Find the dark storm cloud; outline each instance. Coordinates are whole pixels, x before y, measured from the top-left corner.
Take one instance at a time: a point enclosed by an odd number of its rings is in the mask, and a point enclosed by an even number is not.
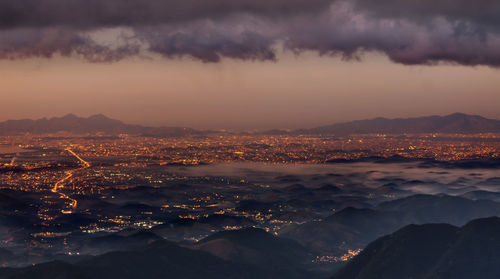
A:
[[[276,55],[273,46],[274,41],[262,34],[246,29],[240,32],[233,33],[229,25],[215,26],[204,24],[198,24],[197,28],[192,25],[186,31],[179,28],[165,27],[146,28],[136,29],[137,38],[147,43],[150,51],[157,53],[169,58],[188,56],[198,59],[204,62],[219,62],[222,57],[244,60],[276,60]]]
[[[93,62],[113,61],[146,52],[159,54],[168,58],[189,57],[206,62],[217,62],[224,58],[248,60],[276,60],[277,50],[281,47],[295,52],[314,51],[322,55],[340,55],[346,59],[360,59],[367,50],[386,54],[392,61],[405,64],[435,64],[441,62],[466,65],[479,65],[500,66],[500,3],[488,0],[469,1],[463,0],[228,0],[98,0],[0,0],[0,58],[50,57],[56,53],[65,56],[76,55]],[[128,29],[129,35],[121,37],[108,29]],[[99,40],[96,32],[104,33],[109,40],[105,43]],[[114,37],[121,39],[118,44]]]
[[[76,55],[90,62],[109,62],[118,61],[132,55],[138,54],[139,50],[139,45],[129,44],[114,48],[97,44],[88,36],[80,32],[73,30],[53,28],[45,29],[22,29],[0,30],[0,59],[7,59],[11,60],[35,57],[51,58],[55,53],[65,56]]]
[[[341,55],[346,58],[353,58],[357,59],[366,51],[374,51],[384,53],[394,62],[410,65],[423,64],[434,64],[440,62],[467,65],[479,65],[500,66],[500,35],[495,32],[487,30],[472,22],[463,22],[459,24],[455,21],[451,21],[443,17],[428,17],[424,23],[411,19],[397,16],[393,18],[381,18],[365,13],[361,13],[350,5],[338,5],[333,7],[331,12],[315,18],[307,22],[297,22],[288,25],[287,34],[287,47],[298,52],[305,50],[317,51],[323,55]]]
[[[202,18],[214,19],[237,13],[248,13],[273,17],[286,16],[320,11],[328,7],[333,0],[14,0],[0,0],[0,28],[31,27],[63,26],[94,27],[153,25],[194,20]]]
[[[354,0],[356,7],[372,15],[388,18],[401,18],[414,20],[424,22],[430,18],[439,16],[454,20],[463,22],[468,21],[486,25],[498,25],[500,22],[500,2],[496,0],[476,0],[472,1],[468,0]]]

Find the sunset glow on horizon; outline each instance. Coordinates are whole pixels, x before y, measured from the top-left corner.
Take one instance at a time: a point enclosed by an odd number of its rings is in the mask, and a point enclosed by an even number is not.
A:
[[[0,61],[0,76],[4,101],[10,104],[0,112],[1,120],[60,116],[69,113],[85,116],[101,113],[127,122],[159,126],[185,126],[197,128],[218,128],[241,129],[302,128],[353,120],[378,117],[408,117],[459,112],[478,114],[492,118],[500,118],[496,104],[500,103],[500,95],[496,93],[500,85],[500,70],[484,66],[471,67],[454,65],[418,66],[408,66],[392,63],[382,55],[368,52],[358,61],[343,60],[339,57],[318,56],[314,53],[306,53],[296,56],[289,52],[281,53],[277,62],[249,62],[226,59],[219,63],[203,63],[188,58],[168,60],[163,58],[149,59],[134,58],[114,63],[90,63],[76,59],[61,58]]]

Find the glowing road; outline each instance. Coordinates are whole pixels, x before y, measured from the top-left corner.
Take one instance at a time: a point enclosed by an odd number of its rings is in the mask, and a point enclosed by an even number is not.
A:
[[[73,210],[74,209],[76,208],[78,204],[77,200],[76,200],[61,192],[60,191],[64,186],[63,182],[64,183],[73,177],[74,172],[87,168],[91,166],[88,162],[82,159],[82,158],[69,148],[64,149],[72,155],[79,160],[79,161],[83,166],[79,168],[70,170],[65,172],[66,176],[55,183],[52,189],[50,190],[54,193],[56,193],[59,195],[61,199],[69,200],[70,202],[70,206]],[[72,213],[71,211],[63,210],[61,211],[66,214]]]

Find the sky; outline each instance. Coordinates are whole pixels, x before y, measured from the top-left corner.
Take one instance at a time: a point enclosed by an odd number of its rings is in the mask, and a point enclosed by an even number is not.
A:
[[[500,119],[500,2],[491,0],[227,0],[16,0],[0,0],[0,97],[4,105],[0,111],[0,120],[59,116],[69,113],[85,116],[99,113],[131,123],[202,128],[259,129],[310,127],[351,120],[378,117],[407,117],[462,112]]]

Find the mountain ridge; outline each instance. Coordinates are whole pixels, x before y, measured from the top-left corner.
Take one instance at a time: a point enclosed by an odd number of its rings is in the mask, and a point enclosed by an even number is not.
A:
[[[386,279],[407,278],[421,279],[470,278],[497,278],[500,273],[500,268],[497,263],[500,256],[500,241],[497,236],[500,232],[500,217],[490,217],[473,220],[461,227],[443,224],[409,225],[391,234],[382,237],[372,242],[357,256],[335,274],[331,279],[371,279],[382,278]]]
[[[322,250],[330,252],[338,252],[338,247],[347,247],[351,249],[363,248],[369,243],[378,238],[410,224],[446,223],[457,226],[461,226],[474,219],[496,216],[500,216],[500,203],[488,200],[472,200],[462,197],[446,195],[431,195],[417,194],[394,200],[381,203],[371,208],[361,208],[347,207],[319,221],[313,221],[298,225],[290,226],[283,229],[279,232],[280,237],[294,239],[306,247],[317,250]]]
[[[208,247],[193,246],[184,242],[184,245],[166,240],[158,236],[151,238],[154,234],[143,232],[139,235],[139,240],[155,240],[138,243],[112,251],[101,250],[102,254],[80,256],[75,259],[71,257],[18,268],[0,268],[0,279],[50,279],[55,278],[98,279],[172,278],[187,279],[200,278],[201,274],[203,278],[252,279],[257,278],[268,279],[282,278],[301,279],[310,278],[312,273],[308,271],[306,266],[308,258],[296,260],[291,260],[296,253],[306,256],[307,251],[294,241],[280,238],[259,229],[247,228],[238,230],[220,232],[201,240],[199,244],[209,244],[215,240],[226,240],[232,242],[241,254],[236,258],[232,257],[225,259]],[[137,240],[137,235],[126,237],[119,237],[118,245],[125,244],[124,240],[132,238]],[[274,258],[272,264],[259,259],[267,253],[271,255],[266,259]],[[100,238],[96,241],[101,243],[111,238]],[[293,255],[286,254],[294,251]],[[251,241],[246,238],[250,235]]]
[[[316,127],[289,131],[279,130],[271,130],[258,133],[265,135],[298,134],[337,135],[342,136],[352,134],[420,134],[437,133],[460,134],[493,133],[500,133],[500,120],[486,118],[479,115],[472,115],[461,113],[454,113],[443,116],[436,115],[410,118],[392,118],[379,117],[371,119],[349,121]],[[155,127],[133,124],[128,124],[118,120],[110,118],[102,114],[97,114],[86,117],[80,117],[73,114],[69,114],[59,117],[32,119],[7,120],[0,123],[0,135],[47,134],[62,132],[68,132],[76,134],[89,134],[102,133],[114,135],[119,134],[129,134],[149,136],[180,136],[192,134],[205,134],[211,132],[184,127]]]
[[[394,118],[392,119],[381,117],[371,119],[351,121],[316,127],[309,129],[301,129],[294,131],[294,133],[305,134],[334,134],[338,135],[355,134],[412,134],[435,133],[452,133],[463,134],[486,133],[493,133],[500,132],[500,120],[489,119],[479,115],[472,115],[461,113],[455,113],[442,116],[437,115],[408,118]]]
[[[43,118],[34,120],[32,119],[8,120],[0,123],[0,135],[46,134],[51,134],[63,132],[67,132],[75,134],[93,134],[102,133],[110,135],[125,134],[131,134],[149,136],[182,136],[190,134],[200,134],[204,132],[185,127],[153,127],[131,124],[127,124],[119,120],[113,119],[101,114],[97,114],[86,117],[79,117],[73,114],[68,114],[61,117]]]

